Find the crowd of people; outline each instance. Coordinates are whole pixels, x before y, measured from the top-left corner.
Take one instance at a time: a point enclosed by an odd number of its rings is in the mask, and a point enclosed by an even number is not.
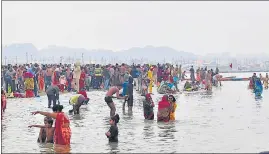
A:
[[[32,114],[40,114],[44,116],[44,125],[31,125],[28,127],[36,127],[40,128],[40,133],[38,138],[38,142],[47,143],[52,143],[62,145],[70,145],[71,131],[69,117],[62,111],[63,107],[60,103],[59,96],[61,92],[76,92],[77,94],[71,96],[69,103],[74,108],[68,113],[80,114],[80,106],[88,104],[89,100],[86,92],[92,89],[102,89],[107,91],[104,100],[107,104],[110,110],[110,127],[109,131],[105,133],[110,142],[118,142],[118,129],[117,124],[121,118],[116,113],[116,109],[113,98],[124,100],[123,109],[124,111],[126,103],[128,107],[128,111],[132,112],[134,100],[134,90],[144,97],[143,104],[144,118],[148,120],[154,120],[154,110],[155,104],[152,98],[153,91],[151,87],[156,86],[159,94],[164,94],[160,102],[158,102],[157,119],[158,122],[166,122],[175,120],[175,111],[177,107],[176,98],[172,95],[179,92],[178,83],[185,80],[184,90],[189,91],[194,91],[199,89],[203,89],[207,91],[211,91],[213,86],[221,85],[221,78],[222,78],[217,67],[215,71],[204,68],[199,68],[195,71],[192,65],[189,71],[190,73],[190,79],[186,78],[186,71],[182,71],[181,65],[162,64],[152,65],[147,64],[143,65],[111,64],[103,66],[98,64],[97,65],[91,64],[82,65],[78,62],[73,65],[69,64],[60,64],[54,65],[48,64],[44,65],[32,64],[19,65],[11,66],[13,65],[4,66],[2,70],[2,101],[5,105],[2,104],[2,112],[6,107],[6,96],[11,97],[18,97],[22,98],[37,97],[42,94],[46,94],[48,98],[48,108],[52,108],[52,112],[44,112],[40,111],[32,112]],[[263,81],[267,81],[267,89],[268,87],[268,73]],[[53,119],[55,119],[55,124],[53,128]]]
[[[253,93],[254,92],[256,97],[261,97],[263,90],[263,86],[266,89],[268,89],[269,79],[268,74],[267,72],[264,78],[260,72],[259,78],[256,74],[257,73],[253,73],[253,74],[249,81],[249,85],[248,87],[249,89],[253,89]]]
[[[74,91],[78,92],[82,89],[89,91],[89,89],[102,89],[107,90],[112,86],[123,84],[123,88],[127,86],[129,81],[128,76],[131,75],[134,81],[134,85],[137,91],[144,96],[147,92],[152,93],[153,84],[158,85],[166,83],[167,86],[171,92],[175,92],[179,90],[176,83],[180,80],[186,80],[186,71],[182,71],[181,65],[174,66],[169,64],[163,64],[151,65],[147,64],[143,65],[134,65],[120,64],[113,65],[109,64],[104,66],[91,64],[82,65],[78,62],[72,65],[70,64],[46,64],[42,65],[36,64],[14,65],[3,66],[2,68],[1,85],[7,93],[9,97],[37,97],[41,94],[44,94],[48,87],[52,85],[58,86],[61,92],[68,91],[66,92]],[[210,79],[214,85],[221,76],[217,75],[219,71],[216,67],[216,71],[199,68],[195,71],[192,66],[190,70],[190,78],[192,85],[197,81],[200,83],[204,83],[207,88],[211,86],[209,81]],[[161,87],[158,91],[159,93],[163,93],[164,89]]]

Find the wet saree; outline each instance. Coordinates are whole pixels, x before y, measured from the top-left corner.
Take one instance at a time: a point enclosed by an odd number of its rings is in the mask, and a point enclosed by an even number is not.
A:
[[[161,98],[163,99],[159,102],[158,108],[157,119],[158,122],[168,122],[170,119],[170,110],[171,106],[169,102],[168,101],[168,97],[169,96],[165,95]]]
[[[171,112],[170,112],[170,120],[175,120],[175,110],[176,110],[177,106],[176,102],[174,102],[171,106],[172,108]],[[174,110],[172,111],[172,110]],[[173,112],[174,111],[174,112]]]
[[[70,145],[71,134],[71,130],[69,126],[69,122],[70,124],[68,117],[66,117],[66,116],[63,112],[59,112],[61,113],[58,113],[56,118],[55,125],[54,142],[55,144],[62,145]]]

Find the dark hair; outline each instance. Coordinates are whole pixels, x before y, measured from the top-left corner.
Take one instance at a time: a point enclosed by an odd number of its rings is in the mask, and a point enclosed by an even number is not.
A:
[[[52,111],[55,112],[57,112],[57,105],[56,105],[52,107]]]
[[[53,105],[53,109],[52,107],[53,112],[62,112],[63,106],[61,105],[55,105],[54,107]]]
[[[61,112],[62,112],[63,106],[64,105],[58,105],[58,111]]]
[[[115,123],[118,123],[120,119],[119,115],[117,113],[115,116],[111,117],[111,120],[115,121]]]
[[[171,97],[173,102],[176,102],[176,100],[174,96],[173,95],[169,95],[169,97]]]
[[[47,123],[48,121],[48,125],[49,124],[53,125],[53,120],[52,119],[48,119]]]

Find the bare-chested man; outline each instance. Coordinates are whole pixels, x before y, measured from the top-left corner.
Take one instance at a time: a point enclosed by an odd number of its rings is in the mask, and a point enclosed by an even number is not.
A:
[[[112,118],[115,114],[116,110],[115,105],[112,99],[113,98],[121,99],[125,99],[127,97],[121,97],[119,94],[119,92],[122,87],[123,86],[119,84],[119,85],[111,87],[108,91],[104,99],[110,109],[110,115]],[[116,94],[116,97],[115,97],[112,95]]]

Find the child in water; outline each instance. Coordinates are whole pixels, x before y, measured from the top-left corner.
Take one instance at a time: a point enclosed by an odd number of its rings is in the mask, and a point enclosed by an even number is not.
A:
[[[47,117],[44,118],[44,124],[46,125],[33,125],[27,126],[30,128],[35,127],[40,128],[39,138],[38,138],[37,142],[40,143],[54,143],[53,141],[54,133],[54,129],[56,128],[52,127],[53,123],[53,120],[51,118]]]
[[[109,140],[109,142],[118,142],[118,130],[117,123],[118,123],[120,118],[118,114],[114,115],[116,116],[111,117],[110,121],[109,122],[109,123],[111,126],[108,132],[105,133],[105,134]]]

